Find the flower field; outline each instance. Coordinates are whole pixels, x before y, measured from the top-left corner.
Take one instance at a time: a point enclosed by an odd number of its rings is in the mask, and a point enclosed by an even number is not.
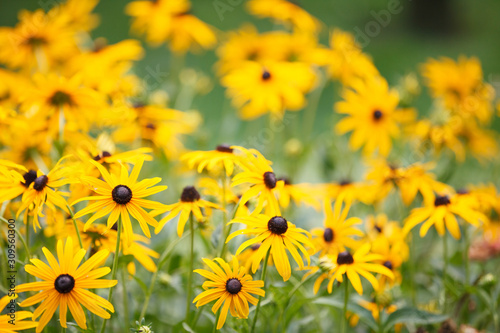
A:
[[[500,201],[498,167],[500,101],[495,73],[484,70],[481,57],[458,51],[437,56],[433,53],[401,70],[396,68],[412,58],[405,44],[389,46],[407,54],[405,61],[379,65],[366,48],[377,48],[378,36],[408,5],[398,1],[385,1],[364,27],[346,30],[319,19],[321,5],[282,0],[213,0],[210,4],[192,0],[135,0],[129,1],[69,0],[39,3],[20,10],[13,24],[0,23],[0,333],[23,332],[333,332],[500,333]],[[113,26],[116,10],[127,16],[127,32]],[[208,7],[221,27],[202,19]],[[433,29],[447,31],[444,15]],[[105,38],[117,29],[125,38]],[[113,15],[99,15],[108,5]]]

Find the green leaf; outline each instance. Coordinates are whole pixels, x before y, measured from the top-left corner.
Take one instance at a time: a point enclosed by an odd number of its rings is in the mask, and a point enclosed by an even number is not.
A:
[[[182,327],[183,325],[184,330],[190,333],[195,333],[195,332],[186,322],[182,322]]]
[[[147,294],[148,290],[148,288],[146,284],[141,280],[137,277],[136,276],[132,276],[137,283],[138,283],[142,290],[143,290],[144,294]]]
[[[358,315],[361,321],[369,327],[374,330],[378,330],[378,326],[373,317],[370,311],[366,309],[358,304],[353,302],[349,302],[347,308],[350,311]],[[321,305],[326,305],[334,307],[342,311],[343,309],[344,303],[338,299],[330,297],[321,297],[312,302]]]
[[[428,312],[413,308],[408,308],[399,309],[389,315],[384,325],[384,331],[385,331],[391,328],[396,324],[401,323],[410,323],[420,325],[439,323],[444,321],[449,317],[446,315],[436,314]]]

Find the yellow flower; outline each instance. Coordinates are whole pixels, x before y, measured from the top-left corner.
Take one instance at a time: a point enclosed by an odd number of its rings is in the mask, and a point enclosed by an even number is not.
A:
[[[380,201],[387,196],[395,186],[399,189],[402,199],[405,205],[409,205],[416,197],[417,193],[421,194],[425,202],[432,202],[434,199],[434,192],[450,191],[451,188],[447,185],[436,180],[434,175],[428,171],[434,168],[435,163],[417,163],[404,167],[399,167],[386,161],[385,159],[376,159],[371,162],[372,168],[365,177],[368,182],[372,182],[373,191],[377,193],[377,201]]]
[[[355,251],[353,255],[348,251],[341,252],[337,257],[336,264],[330,271],[330,280],[328,284],[328,292],[331,293],[334,281],[343,282],[343,275],[346,274],[348,279],[351,283],[358,294],[362,295],[363,289],[359,275],[368,280],[375,290],[379,290],[379,284],[377,280],[370,272],[380,273],[387,276],[391,279],[394,279],[394,274],[386,267],[380,264],[372,263],[374,261],[380,260],[381,256],[378,254],[370,253],[370,244],[366,243],[357,250]]]
[[[481,212],[476,210],[469,204],[464,204],[464,201],[460,202],[455,194],[450,197],[446,195],[436,195],[434,201],[428,204],[424,207],[413,209],[409,217],[405,220],[405,224],[403,230],[404,234],[406,234],[417,225],[424,222],[420,230],[420,237],[425,237],[430,227],[434,225],[439,235],[443,236],[445,233],[446,228],[455,239],[460,239],[461,234],[458,222],[456,216],[463,218],[467,222],[476,227],[479,227],[480,222],[487,223],[487,217]]]
[[[335,108],[338,113],[349,115],[336,124],[336,131],[340,134],[344,134],[353,130],[349,142],[351,149],[356,150],[364,146],[363,151],[365,155],[373,154],[377,149],[380,155],[387,156],[392,148],[392,144],[391,139],[399,137],[400,131],[398,124],[413,120],[414,112],[408,108],[408,110],[398,109],[399,98],[398,93],[394,90],[390,89],[386,81],[381,77],[372,77],[365,81],[357,80],[352,83],[350,88],[346,88],[342,94],[344,100],[336,103]]]
[[[33,76],[34,87],[27,89],[23,100],[22,108],[27,109],[34,108],[38,111],[35,117],[42,119],[49,118],[49,130],[53,133],[57,133],[61,131],[60,126],[60,117],[64,116],[64,120],[69,126],[86,131],[95,120],[98,112],[106,107],[104,96],[92,89],[81,85],[81,77],[78,75],[68,78],[52,73],[45,75],[37,73]]]
[[[315,282],[313,286],[313,290],[315,295],[317,294],[321,285],[324,280],[328,279],[330,270],[336,266],[335,262],[337,257],[329,255],[325,255],[320,257],[318,266],[308,266],[303,268],[308,271],[303,275],[302,281],[311,276],[319,272],[320,273]]]
[[[395,276],[395,278],[389,281],[386,275],[381,275],[378,280],[379,282],[379,287],[376,291],[379,293],[384,291],[388,283],[392,286],[395,283],[401,283],[402,277],[399,269],[404,261],[408,260],[409,254],[409,248],[404,240],[404,236],[401,229],[399,229],[399,239],[395,242],[381,234],[373,241],[371,249],[373,253],[381,255],[380,263],[393,272]]]
[[[148,42],[153,45],[156,46],[170,39],[171,41],[170,47],[172,51],[177,52],[184,53],[193,45],[200,46],[204,48],[210,48],[215,44],[216,40],[215,34],[208,25],[189,13],[191,6],[189,0],[159,0],[155,1],[134,1],[128,4],[126,8],[126,13],[134,18],[131,27],[133,31],[139,34],[145,34]]]
[[[57,62],[68,59],[77,52],[77,48],[74,29],[68,29],[65,13],[61,13],[61,15],[54,15],[54,12],[46,14],[43,10],[39,9],[33,12],[25,10],[20,11],[18,16],[19,21],[14,28],[6,27],[0,28],[0,62],[12,68],[23,68],[32,69],[38,67],[39,70],[44,71]]]
[[[303,260],[296,248],[298,248],[310,264],[310,257],[302,243],[308,247],[314,247],[309,238],[310,236],[308,232],[296,226],[281,216],[279,210],[272,215],[268,215],[260,214],[255,216],[237,217],[228,223],[241,223],[248,226],[244,229],[233,232],[226,240],[226,243],[235,237],[241,235],[255,235],[255,237],[242,243],[236,252],[236,257],[247,247],[257,243],[261,243],[259,248],[252,263],[252,271],[254,274],[269,250],[273,258],[274,263],[278,272],[286,282],[291,277],[291,269],[289,260],[286,251],[288,250],[298,265],[300,269],[304,268]]]
[[[248,318],[249,312],[248,301],[254,305],[258,304],[258,299],[252,296],[252,294],[264,297],[266,292],[260,288],[264,287],[264,281],[253,281],[251,275],[247,275],[243,267],[239,267],[237,259],[233,256],[232,265],[232,269],[222,258],[215,258],[213,261],[208,259],[202,259],[207,266],[213,271],[199,269],[193,271],[208,279],[202,286],[205,291],[198,295],[193,302],[198,307],[217,300],[211,310],[215,315],[222,305],[222,307],[217,325],[217,329],[221,329],[226,321],[228,309],[231,315],[238,318]]]
[[[205,169],[210,172],[222,168],[225,170],[227,176],[229,177],[233,174],[234,166],[239,164],[241,157],[233,154],[233,148],[228,145],[218,145],[215,150],[209,151],[195,151],[184,154],[181,158],[182,161],[186,161],[190,170],[197,164],[197,170],[200,174]]]
[[[325,196],[331,199],[336,200],[340,200],[344,201],[349,204],[355,201],[359,201],[366,204],[370,204],[374,201],[370,185],[366,184],[362,182],[353,182],[349,180],[345,179],[337,183],[325,184]]]
[[[251,0],[247,2],[247,7],[250,13],[259,17],[268,17],[274,19],[279,22],[285,24],[291,24],[293,28],[298,29],[296,30],[312,33],[317,33],[320,29],[320,22],[297,4],[284,0]]]
[[[313,237],[314,253],[321,251],[319,255],[321,257],[325,255],[331,255],[335,257],[341,252],[345,251],[346,247],[352,249],[358,247],[358,242],[351,237],[354,236],[363,237],[363,232],[353,227],[354,225],[362,223],[361,219],[356,217],[347,218],[350,207],[350,203],[347,203],[342,211],[342,206],[343,200],[339,199],[335,203],[334,210],[332,210],[331,203],[328,199],[324,201],[325,219],[324,224],[324,228],[315,228],[310,231]]]
[[[40,170],[37,171],[36,176],[32,173],[27,176],[27,181],[32,180],[32,181],[28,188],[23,194],[22,199],[22,203],[17,212],[16,217],[18,217],[22,211],[26,210],[26,214],[31,210],[34,214],[33,226],[35,231],[40,228],[39,217],[43,217],[43,209],[45,205],[54,212],[56,206],[63,210],[69,214],[66,201],[61,194],[56,189],[65,185],[72,181],[67,178],[69,175],[70,169],[61,164],[66,157],[62,157],[50,172],[46,175]]]
[[[86,253],[85,249],[81,249],[75,253],[72,239],[68,238],[63,249],[63,243],[60,239],[57,244],[57,251],[58,261],[46,247],[42,248],[49,265],[38,259],[30,259],[32,265],[26,265],[25,270],[30,274],[44,281],[28,283],[17,286],[16,292],[37,291],[43,291],[24,300],[20,305],[26,307],[42,302],[33,313],[33,320],[41,316],[35,332],[40,333],[53,316],[58,307],[60,308],[59,314],[61,326],[67,328],[66,317],[68,308],[80,328],[87,329],[86,322],[86,317],[81,305],[96,315],[105,319],[109,319],[110,315],[106,310],[114,313],[114,308],[111,303],[86,289],[111,288],[117,284],[117,280],[104,280],[98,279],[111,271],[109,267],[96,268],[105,261],[109,254],[108,250],[103,250],[96,253],[80,266],[80,264]]]
[[[257,257],[259,247],[260,249],[261,243],[257,243],[255,244],[243,251],[237,256],[238,262],[242,264],[245,269],[245,273],[251,272],[250,271],[250,270],[254,261]],[[268,265],[273,265],[272,258],[271,254],[268,261]]]
[[[307,103],[304,95],[312,89],[315,81],[315,74],[308,64],[296,62],[269,62],[263,65],[253,61],[248,61],[243,63],[237,68],[233,70],[223,77],[221,81],[223,86],[228,88],[227,93],[232,99],[233,105],[239,109],[241,118],[247,120],[257,118],[267,113],[270,113],[277,118],[282,118],[286,110],[293,111],[299,110]]]
[[[431,90],[432,96],[444,99],[445,107],[454,113],[466,118],[475,118],[484,123],[489,121],[493,113],[493,108],[494,90],[490,85],[483,82],[483,75],[480,62],[476,57],[467,58],[464,56],[460,56],[457,62],[449,58],[444,57],[439,60],[429,59],[427,63],[422,66],[422,75],[427,79],[427,83]]]
[[[28,311],[15,311],[14,316],[15,314],[14,324],[12,324],[11,310],[11,306],[17,307],[15,300],[18,296],[12,297],[6,295],[0,299],[0,313],[9,305],[8,309],[9,309],[11,313],[3,315],[0,315],[0,332],[5,333],[14,333],[21,330],[25,330],[37,327],[38,323],[33,321],[23,320],[29,318],[30,318],[34,315]]]
[[[177,232],[179,237],[183,235],[184,228],[191,214],[200,222],[204,220],[204,216],[201,209],[210,210],[211,208],[222,209],[220,206],[202,199],[199,193],[194,186],[188,186],[183,189],[179,202],[169,205],[164,206],[164,208],[160,208],[153,211],[150,214],[154,216],[168,212],[166,216],[161,219],[155,229],[155,234],[158,234],[168,222],[180,214],[179,220],[177,226]]]
[[[34,170],[28,170],[24,167],[15,163],[11,162],[7,160],[0,160],[0,202],[8,201],[13,199],[24,193],[28,189],[30,185],[37,177],[37,172]]]
[[[142,198],[165,190],[168,186],[154,186],[162,180],[158,177],[137,182],[138,177],[143,164],[142,160],[137,162],[129,176],[126,167],[122,166],[119,177],[110,173],[100,164],[92,160],[89,161],[99,169],[104,182],[96,177],[86,176],[82,176],[81,181],[89,185],[97,195],[95,196],[85,197],[73,202],[72,205],[82,201],[96,201],[75,214],[74,218],[79,218],[85,215],[95,212],[93,216],[86,221],[84,231],[86,231],[92,224],[96,220],[110,214],[107,220],[107,230],[111,229],[120,216],[123,223],[123,228],[126,244],[131,246],[133,239],[133,230],[130,218],[130,214],[138,221],[143,232],[149,239],[151,236],[148,225],[155,227],[158,225],[157,221],[142,208],[157,209],[161,208],[165,205]]]

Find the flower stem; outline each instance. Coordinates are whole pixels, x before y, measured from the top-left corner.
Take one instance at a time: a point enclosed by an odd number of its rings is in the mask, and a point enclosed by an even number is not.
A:
[[[222,235],[223,238],[222,241],[221,258],[224,259],[225,251],[225,242],[227,223],[227,213],[226,209],[227,205],[226,200],[227,187],[226,183],[227,181],[227,177],[224,169],[222,172],[223,173],[222,180],[222,200],[223,214]]]
[[[121,216],[118,220],[117,231],[117,239],[112,270],[112,280],[116,280],[117,269],[119,256],[120,246],[120,241],[122,230],[122,223]],[[113,292],[113,288],[112,286],[109,290],[108,298],[108,302],[111,302]],[[101,329],[101,333],[104,333],[106,328],[107,319],[104,319],[103,322]]]
[[[465,225],[464,230],[464,240],[465,246],[464,253],[465,273],[465,281],[464,286],[466,290],[469,286],[470,280],[470,270],[469,253],[470,241],[469,237],[468,230],[469,229],[467,225]]]
[[[30,250],[28,246],[28,244],[23,236],[18,230],[16,227],[14,230],[21,241],[26,251],[27,259],[26,257],[26,262],[28,263],[31,257]],[[1,216],[0,215],[0,220],[7,224],[9,223],[8,220]]]
[[[144,303],[140,314],[139,321],[146,317],[145,316],[154,288],[155,283],[159,272],[161,268],[170,254],[179,242],[185,238],[189,234],[191,234],[191,230],[187,232],[185,232],[183,236],[170,243],[170,246],[166,248],[164,252],[161,255],[158,261],[158,265],[151,279]]]
[[[266,290],[265,285],[266,287],[265,281],[267,270],[268,263],[271,249],[269,248],[266,255],[265,259],[263,262],[262,274],[261,275],[261,280],[264,281],[264,291]],[[252,333],[254,332],[260,307],[262,298],[262,296],[259,296],[259,298],[252,324],[250,332]]]
[[[446,279],[447,275],[448,259],[448,253],[447,238],[447,234],[445,233],[443,237],[443,258],[444,262],[443,267],[443,290],[444,294],[443,307],[443,313],[446,313],[447,307],[447,296]]]
[[[346,275],[344,275],[344,281],[343,279],[344,287],[344,303],[342,315],[343,316],[342,321],[342,327],[341,332],[344,333],[346,332],[348,323],[347,313],[348,297],[349,299],[348,285],[349,283]]]
[[[79,242],[80,248],[84,249],[83,243],[81,237],[80,231],[78,227],[76,219],[74,218],[74,214],[70,206],[67,203],[67,207],[70,213],[70,215],[72,219],[76,234]]]
[[[219,310],[217,312],[215,321],[213,327],[212,333],[215,333],[217,330],[217,326],[220,316],[221,312],[221,308],[219,308]]]
[[[186,312],[185,322],[188,323],[189,321],[189,317],[191,304],[192,290],[192,277],[194,261],[194,225],[193,216],[191,213],[189,222],[190,224],[190,261],[188,275],[187,289]]]
[[[223,242],[223,246],[222,248],[220,257],[223,258],[224,258],[227,247],[227,243],[226,240],[230,233],[232,228],[232,224],[230,224],[225,234],[223,234],[224,237]],[[237,210],[238,210],[241,200],[241,198],[235,206],[233,210],[232,216],[231,220],[235,218]]]
[[[123,266],[121,271],[122,283],[123,299],[124,313],[125,325],[126,329],[127,329],[130,323],[129,312],[128,299],[128,295],[126,285],[127,274],[127,270],[126,266]]]

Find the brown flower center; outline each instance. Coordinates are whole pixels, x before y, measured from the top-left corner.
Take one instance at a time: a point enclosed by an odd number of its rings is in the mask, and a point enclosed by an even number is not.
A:
[[[54,283],[55,290],[62,294],[64,294],[68,293],[72,291],[75,285],[75,280],[71,275],[65,274],[60,274],[56,279]]]
[[[130,202],[132,198],[132,192],[130,188],[128,186],[124,185],[117,185],[112,191],[112,199],[117,203],[122,205],[126,204]]]
[[[41,191],[44,189],[48,182],[48,177],[45,175],[41,175],[34,180],[34,183],[33,188],[37,191]]]
[[[288,223],[286,219],[280,216],[275,216],[268,221],[268,230],[277,235],[279,235],[283,234],[287,231],[288,227]]]
[[[23,184],[27,189],[33,181],[37,178],[37,172],[34,170],[31,169],[23,175],[23,177],[25,181]]]
[[[181,201],[184,202],[193,202],[198,201],[201,197],[199,193],[194,186],[188,186],[184,188],[182,193],[181,196]]]
[[[373,113],[373,118],[375,121],[379,121],[383,116],[383,113],[379,110],[375,110]]]
[[[330,228],[325,228],[323,235],[324,241],[328,243],[332,242],[334,238],[334,231]]]
[[[230,147],[230,146],[226,144],[221,144],[223,145],[219,145],[216,147],[216,151],[228,153],[233,153],[233,149],[231,148]]]
[[[274,189],[276,186],[277,180],[275,174],[272,172],[265,172],[263,176],[264,182],[265,184],[268,189]]]
[[[242,287],[242,286],[241,282],[237,279],[236,278],[232,278],[226,281],[226,289],[229,293],[233,294],[237,294],[241,291]]]
[[[341,265],[346,264],[353,264],[354,262],[354,260],[352,256],[349,252],[350,251],[344,251],[340,253],[339,252],[337,259],[337,264]]]
[[[449,200],[448,196],[444,195],[445,196],[437,196],[435,199],[434,205],[437,207],[442,205],[446,205],[450,204],[450,200]]]

